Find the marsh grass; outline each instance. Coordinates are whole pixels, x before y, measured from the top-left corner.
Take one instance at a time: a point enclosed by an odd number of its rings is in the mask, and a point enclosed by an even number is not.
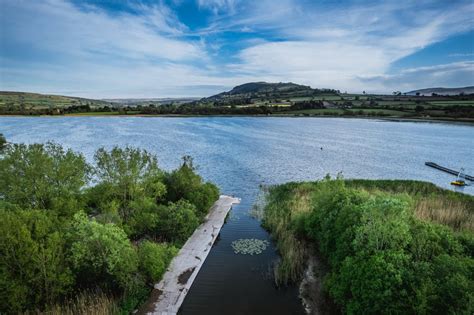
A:
[[[275,265],[274,272],[274,280],[277,285],[285,285],[289,282],[299,280],[304,270],[307,257],[307,245],[304,239],[298,238],[291,227],[293,219],[311,210],[311,200],[312,184],[290,184],[291,194],[287,194],[287,187],[277,186],[270,189],[268,199],[272,199],[264,209],[263,224],[270,231],[272,236],[276,241],[277,248],[280,252],[281,258]]]
[[[468,207],[470,206],[464,202],[445,198],[441,196],[437,197],[419,198],[416,202],[414,208],[414,213],[416,217],[422,220],[439,223],[450,227],[455,231],[474,231],[474,209]]]
[[[68,300],[61,304],[56,304],[48,308],[44,311],[38,311],[40,310],[26,312],[22,315],[110,315],[119,314],[120,310],[114,298],[103,293],[93,292],[84,292]]]
[[[431,183],[407,180],[346,180],[345,183],[347,187],[363,189],[373,193],[377,191],[383,191],[397,194],[404,193],[410,195],[414,201],[414,215],[419,219],[448,226],[456,232],[467,231],[474,232],[474,197],[469,195],[443,189]]]

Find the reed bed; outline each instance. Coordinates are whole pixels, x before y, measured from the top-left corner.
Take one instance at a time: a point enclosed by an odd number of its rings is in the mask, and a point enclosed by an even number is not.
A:
[[[92,292],[79,293],[75,298],[72,298],[60,304],[56,304],[49,307],[43,311],[35,310],[37,311],[29,311],[22,314],[27,315],[113,315],[119,313],[119,309],[114,298],[104,293]]]
[[[420,219],[445,225],[450,227],[455,231],[474,231],[474,209],[470,208],[470,205],[460,201],[448,199],[441,197],[431,197],[426,198],[420,198],[415,202],[414,212],[415,216]]]

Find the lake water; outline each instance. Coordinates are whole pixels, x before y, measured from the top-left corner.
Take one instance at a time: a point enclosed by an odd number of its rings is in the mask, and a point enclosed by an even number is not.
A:
[[[414,179],[428,181],[449,189],[453,176],[425,166],[423,162],[430,161],[455,169],[465,168],[467,174],[474,175],[474,126],[460,124],[399,122],[357,119],[321,118],[239,118],[235,117],[177,118],[121,117],[52,117],[46,118],[0,117],[0,131],[9,141],[28,143],[54,141],[81,152],[91,161],[95,150],[100,147],[131,145],[143,148],[157,154],[162,168],[171,169],[180,165],[182,155],[192,155],[202,177],[218,184],[222,192],[243,198],[241,205],[235,206],[216,243],[196,279],[182,307],[182,314],[303,314],[296,287],[276,288],[269,277],[270,265],[278,257],[273,246],[257,256],[234,255],[230,242],[242,238],[269,239],[268,233],[260,227],[260,223],[248,214],[259,192],[259,185],[319,179],[328,174],[334,175],[341,173],[347,178]],[[465,193],[474,194],[474,186],[463,188]]]

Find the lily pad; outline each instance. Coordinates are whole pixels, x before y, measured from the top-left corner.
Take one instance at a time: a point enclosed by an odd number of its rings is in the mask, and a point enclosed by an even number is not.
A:
[[[269,242],[267,240],[255,239],[238,239],[240,240],[233,241],[232,244],[231,244],[235,254],[252,255],[256,255],[260,254],[269,246]]]

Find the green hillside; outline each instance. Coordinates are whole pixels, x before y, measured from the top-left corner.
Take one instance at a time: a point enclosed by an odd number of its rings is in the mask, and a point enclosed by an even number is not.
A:
[[[212,104],[217,106],[228,105],[261,104],[267,102],[271,102],[275,103],[280,102],[289,102],[295,99],[299,98],[320,96],[324,95],[329,96],[336,96],[339,91],[328,89],[314,89],[309,86],[301,85],[290,82],[288,83],[283,83],[251,82],[234,87],[232,90],[226,92],[220,93],[216,95],[201,99],[198,103],[203,104]]]
[[[103,107],[111,104],[112,103],[104,101],[82,98],[57,95],[48,95],[36,93],[0,91],[0,110],[5,111],[21,111],[28,110],[51,109],[56,109],[65,108],[73,106],[89,106],[92,108]]]

